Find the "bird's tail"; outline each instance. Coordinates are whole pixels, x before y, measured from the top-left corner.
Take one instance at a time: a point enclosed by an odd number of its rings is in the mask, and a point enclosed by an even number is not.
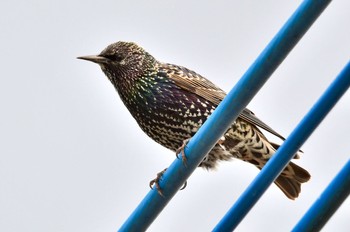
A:
[[[240,121],[236,121],[236,124],[233,124],[232,128],[227,131],[223,140],[220,144],[226,152],[228,152],[232,157],[237,158],[255,165],[257,168],[262,169],[269,159],[273,156],[280,145],[270,142],[262,133],[259,129],[252,125],[242,120]],[[308,171],[307,171],[290,161],[275,181],[275,183],[283,192],[288,198],[293,199],[297,198],[301,191],[301,184],[307,182],[311,177]],[[222,160],[227,160],[226,155],[222,155],[218,158]],[[293,157],[298,160],[300,151]]]
[[[290,162],[286,168],[275,181],[275,183],[283,192],[287,197],[293,200],[298,197],[300,192],[301,192],[301,184],[307,182],[310,178],[310,174],[304,169],[297,165],[292,162]],[[288,175],[284,173],[287,168]],[[289,173],[293,173],[292,177]]]
[[[307,182],[310,178],[311,177],[309,173],[304,169],[292,162],[290,162],[281,174],[277,178],[274,182],[282,191],[288,198],[293,200],[297,198],[299,195],[301,191],[301,184]],[[260,170],[262,168],[258,166],[257,166]]]
[[[301,184],[307,182],[311,177],[311,176],[308,171],[307,171],[301,167],[292,162],[289,162],[289,163],[275,181],[275,183],[282,191],[288,198],[293,200],[298,197],[300,192],[301,192]],[[270,143],[271,145],[274,149],[278,149],[279,145],[272,143]],[[299,158],[299,154],[296,154],[294,158]],[[260,169],[262,169],[261,165],[255,165]]]

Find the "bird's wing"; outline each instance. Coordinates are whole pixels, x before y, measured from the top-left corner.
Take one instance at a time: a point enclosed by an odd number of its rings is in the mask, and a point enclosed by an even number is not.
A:
[[[176,85],[192,93],[194,93],[200,96],[214,104],[217,105],[223,100],[226,95],[224,91],[207,79],[196,73],[184,67],[167,64],[162,64],[163,67],[160,68],[160,72],[166,75],[170,79],[174,81]],[[254,113],[248,109],[245,108],[240,114],[239,117],[250,123],[259,127],[284,140],[285,138],[262,121],[254,115]]]
[[[274,130],[262,121],[257,117],[255,116],[253,112],[246,108],[240,113],[239,117],[269,132],[274,135],[283,140],[285,140],[285,138],[280,134]]]

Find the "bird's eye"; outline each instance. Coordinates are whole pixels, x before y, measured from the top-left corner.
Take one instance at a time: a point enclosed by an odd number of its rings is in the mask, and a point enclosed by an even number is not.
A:
[[[103,55],[104,57],[112,61],[119,62],[121,62],[124,58],[118,54],[111,54],[107,55]]]

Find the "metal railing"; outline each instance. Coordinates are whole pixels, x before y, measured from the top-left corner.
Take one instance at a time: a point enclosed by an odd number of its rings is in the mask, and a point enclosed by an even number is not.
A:
[[[350,159],[346,164],[325,190],[299,222],[293,229],[292,232],[315,231],[319,231],[325,225],[328,220],[336,211],[349,195],[350,193]]]
[[[330,0],[305,0],[299,7],[234,87],[204,124],[192,138],[185,148],[187,161],[185,166],[181,159],[175,159],[164,174],[159,184],[163,193],[163,197],[154,189],[149,192],[121,227],[118,231],[145,231],[180,188],[219,139],[247,105],[309,28],[330,2]],[[335,104],[350,85],[350,63],[343,71],[293,132],[282,145],[252,183],[214,229],[214,231],[231,231],[235,228],[279,174],[295,153]]]
[[[240,197],[215,228],[214,231],[231,231],[235,228],[254,205],[270,185],[278,176],[283,169],[293,157],[293,156],[330,111],[337,102],[350,86],[350,63],[348,63],[341,73],[338,76],[298,125],[291,134],[280,147]],[[333,195],[338,194],[341,189],[349,195],[350,189],[350,183],[344,182],[343,185],[338,184],[336,189],[332,187]],[[312,217],[307,215],[308,219],[304,220],[305,222],[299,225],[297,231],[310,231],[308,230],[299,230],[310,222],[307,221]],[[345,198],[337,198],[335,201],[345,200]],[[348,179],[350,179],[350,170],[348,170]],[[331,196],[332,194],[328,192],[327,197]],[[320,202],[316,205],[324,204]]]

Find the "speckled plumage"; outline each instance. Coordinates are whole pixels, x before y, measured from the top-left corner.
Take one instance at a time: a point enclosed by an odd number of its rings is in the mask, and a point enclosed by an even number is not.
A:
[[[85,56],[80,58],[98,63],[119,94],[122,100],[143,131],[156,142],[174,151],[180,147],[185,139],[192,137],[225,96],[225,92],[204,77],[184,67],[160,62],[142,48],[134,43],[128,42],[118,42],[110,45],[97,56]],[[246,108],[205,158],[199,166],[209,169],[215,168],[219,160],[228,160],[235,158],[251,163],[261,169],[278,148],[278,144],[270,143],[258,128],[262,128],[282,139],[283,137],[256,117],[251,111]],[[289,199],[295,199],[301,191],[301,184],[309,180],[310,176],[308,172],[295,164],[291,162],[275,182]],[[296,159],[300,156],[296,154]]]

